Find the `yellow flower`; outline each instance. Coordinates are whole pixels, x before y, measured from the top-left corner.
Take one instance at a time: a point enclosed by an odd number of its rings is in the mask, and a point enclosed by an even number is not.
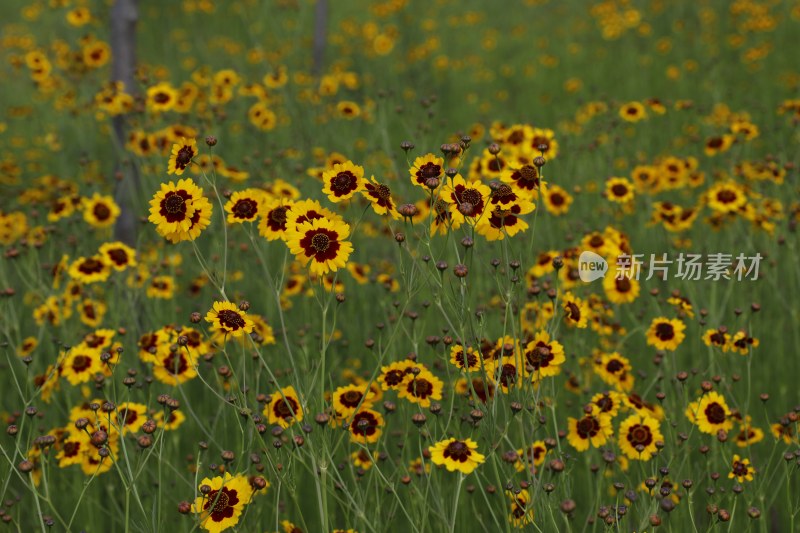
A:
[[[658,449],[657,443],[663,443],[663,436],[660,431],[660,423],[654,418],[636,413],[630,416],[620,424],[618,435],[618,444],[621,450],[629,459],[636,460],[648,461]]]
[[[310,264],[311,273],[321,276],[344,267],[353,249],[353,245],[346,240],[350,232],[350,228],[346,223],[324,218],[318,218],[311,221],[301,223],[294,228],[287,231],[286,240],[289,249],[303,265]]]
[[[269,424],[277,424],[284,428],[287,428],[296,422],[303,421],[303,410],[298,396],[293,386],[287,386],[272,395],[271,400],[264,408],[264,413],[268,418]]]
[[[733,427],[733,423],[731,419],[731,413],[723,396],[714,391],[710,391],[699,399],[689,404],[685,412],[686,416],[693,424],[697,425],[701,432],[714,435],[720,430],[728,431]]]
[[[85,221],[94,227],[99,228],[106,228],[112,226],[120,214],[120,209],[111,196],[96,193],[90,198],[84,198],[82,201],[83,217]]]
[[[363,177],[364,171],[362,167],[348,161],[342,164],[335,164],[332,169],[325,171],[322,176],[324,182],[323,191],[331,202],[337,203],[350,198],[356,193],[364,190],[365,186],[365,182]]]
[[[577,451],[581,452],[587,450],[590,445],[595,448],[603,446],[612,435],[611,420],[609,416],[601,413],[599,408],[596,405],[590,404],[591,412],[584,414],[580,419],[568,418],[568,433],[567,437],[568,441]]]
[[[193,158],[198,155],[197,145],[195,139],[189,139],[181,138],[180,142],[173,144],[170,158],[168,162],[168,174],[182,175],[185,170],[191,163]]]
[[[684,331],[686,327],[684,323],[678,319],[668,319],[664,317],[658,317],[653,320],[647,332],[647,344],[653,346],[658,350],[674,351],[681,343],[685,337]]]
[[[743,483],[745,481],[753,481],[755,470],[750,463],[749,459],[742,459],[739,455],[734,454],[732,462],[731,470],[728,475],[729,480],[735,478],[739,483]]]
[[[221,477],[217,476],[213,479],[205,478],[200,482],[200,487],[207,486],[212,490],[208,493],[197,498],[191,508],[193,513],[198,514],[202,528],[212,533],[218,533],[238,524],[244,508],[251,501],[253,490],[246,476],[239,474],[234,476],[227,472]]]
[[[206,321],[212,324],[212,328],[216,331],[220,331],[233,336],[238,337],[246,333],[248,334],[253,331],[254,325],[252,320],[247,316],[246,312],[239,309],[234,303],[218,301],[213,304],[213,308],[209,310],[205,318]]]
[[[481,454],[477,452],[478,447],[476,443],[470,439],[461,440],[454,438],[450,438],[438,442],[430,447],[431,462],[440,466],[444,466],[449,472],[458,471],[464,474],[469,474],[485,461],[485,457]]]

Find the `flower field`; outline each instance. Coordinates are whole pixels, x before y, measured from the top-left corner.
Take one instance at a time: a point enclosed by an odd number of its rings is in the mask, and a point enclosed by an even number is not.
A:
[[[800,531],[800,398],[796,386],[800,339],[800,62],[799,0],[517,0],[496,3],[473,0],[174,0],[7,0],[0,5],[0,381],[0,520],[7,531],[485,532]]]

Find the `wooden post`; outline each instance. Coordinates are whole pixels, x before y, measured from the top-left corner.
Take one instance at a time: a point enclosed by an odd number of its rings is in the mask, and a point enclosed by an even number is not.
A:
[[[136,54],[136,25],[138,18],[138,0],[115,0],[111,10],[111,15],[112,81],[120,81],[124,83],[126,92],[132,95],[136,93],[135,76]],[[115,186],[114,197],[121,210],[121,214],[117,220],[114,231],[115,238],[131,246],[136,244],[136,219],[135,213],[136,197],[139,190],[139,176],[134,164],[123,165],[119,157],[116,166],[115,177],[118,177]],[[126,118],[124,114],[113,117],[113,128],[118,148],[118,154],[123,154],[126,141]]]
[[[312,73],[316,76],[320,75],[323,69],[327,35],[327,29],[329,14],[329,0],[316,0],[314,24],[313,49],[312,53],[313,63]]]

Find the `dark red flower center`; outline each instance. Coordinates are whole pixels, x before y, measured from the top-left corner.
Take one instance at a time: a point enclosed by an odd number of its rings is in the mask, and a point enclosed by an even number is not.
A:
[[[471,451],[467,444],[461,441],[455,440],[447,445],[443,452],[443,456],[445,457],[462,463],[467,461],[471,455]]]
[[[221,325],[234,331],[245,327],[246,324],[244,319],[239,312],[231,310],[221,310],[217,315]]]

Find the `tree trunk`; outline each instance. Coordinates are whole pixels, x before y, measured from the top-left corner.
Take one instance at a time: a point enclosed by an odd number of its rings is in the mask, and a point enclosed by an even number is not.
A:
[[[123,81],[127,93],[133,95],[136,91],[135,79],[136,49],[136,25],[138,18],[138,0],[115,0],[111,12],[112,81]],[[124,114],[113,117],[113,128],[118,148],[118,158],[115,174],[117,179],[114,193],[115,201],[120,207],[121,213],[115,225],[114,234],[116,239],[134,247],[136,240],[136,215],[135,217],[136,198],[139,188],[139,177],[135,164],[125,164],[122,158],[126,141],[126,118]]]

